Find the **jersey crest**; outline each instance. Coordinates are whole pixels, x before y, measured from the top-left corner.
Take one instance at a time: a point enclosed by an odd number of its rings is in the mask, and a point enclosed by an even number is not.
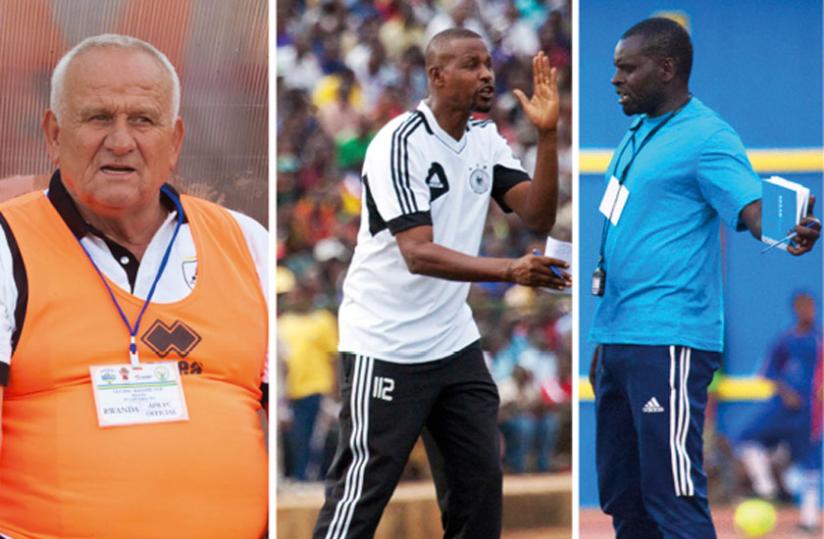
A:
[[[470,186],[473,192],[477,194],[483,194],[490,190],[492,184],[491,177],[486,166],[476,166],[476,168],[472,170],[469,179]]]
[[[193,289],[195,285],[197,276],[197,261],[196,257],[194,257],[183,261],[182,266],[183,275],[186,283],[190,289]]]

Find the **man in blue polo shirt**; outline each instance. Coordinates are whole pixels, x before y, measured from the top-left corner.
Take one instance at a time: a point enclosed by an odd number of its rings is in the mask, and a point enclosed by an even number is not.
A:
[[[759,240],[761,235],[761,182],[748,161],[742,142],[735,131],[689,92],[688,82],[692,61],[692,46],[687,31],[670,19],[650,18],[627,30],[616,46],[614,84],[625,115],[638,115],[616,151],[607,171],[607,188],[599,209],[605,215],[598,266],[593,277],[593,293],[600,296],[589,339],[600,344],[593,370],[597,419],[597,466],[602,509],[612,516],[618,538],[715,538],[702,467],[702,432],[708,385],[720,362],[723,339],[719,220],[736,230],[748,230]],[[798,227],[797,243],[788,249],[794,256],[810,251],[818,238],[818,228]]]

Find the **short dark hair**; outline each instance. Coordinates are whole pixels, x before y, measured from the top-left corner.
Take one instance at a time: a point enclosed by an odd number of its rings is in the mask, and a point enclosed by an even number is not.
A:
[[[448,45],[451,41],[459,39],[483,39],[480,35],[473,31],[463,28],[451,28],[442,31],[432,37],[426,47],[425,56],[427,67],[433,63],[436,56],[444,50],[448,50]]]
[[[693,55],[693,50],[689,34],[683,26],[671,19],[663,17],[654,17],[642,21],[634,25],[623,34],[621,40],[637,35],[642,37],[644,41],[643,51],[647,54],[662,57],[672,57],[676,63],[676,76],[684,82],[688,82],[691,71]]]

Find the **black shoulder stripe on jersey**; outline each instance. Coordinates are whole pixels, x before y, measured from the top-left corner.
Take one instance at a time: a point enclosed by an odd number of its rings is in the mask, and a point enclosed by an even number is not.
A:
[[[472,118],[474,119],[470,119],[469,124],[474,127],[484,127],[489,124],[494,122],[490,119],[476,119]]]
[[[418,112],[416,114],[417,119],[407,132],[404,134],[402,143],[403,163],[404,169],[403,174],[403,178],[405,178],[405,188],[410,194],[412,201],[412,211],[416,212],[420,211],[410,185],[409,162],[408,141],[413,132],[421,125],[425,122],[424,118],[422,113]]]
[[[510,168],[500,165],[494,165],[493,170],[493,179],[491,196],[505,213],[511,213],[512,209],[505,203],[504,198],[505,194],[514,186],[525,181],[530,181],[530,177],[524,171]]]
[[[412,114],[405,120],[401,124],[393,133],[390,151],[391,153],[390,165],[393,187],[399,202],[401,213],[411,213],[409,198],[410,194],[404,190],[402,180],[400,177],[400,157],[401,147],[400,140],[402,135],[409,127],[412,122],[416,120],[416,115]]]
[[[4,216],[0,213],[0,226],[5,234],[8,246],[11,254],[13,278],[17,289],[17,299],[14,313],[15,321],[15,329],[11,338],[11,348],[13,354],[19,340],[26,314],[28,299],[28,288],[27,277],[23,260],[16,240],[7,221]],[[4,377],[2,370],[3,363],[0,363],[0,385],[5,385],[7,381],[7,375],[8,365],[6,365],[6,377]]]
[[[365,174],[362,179],[365,196],[369,230],[371,235],[374,236],[388,227],[386,223],[380,214],[371,192],[368,181],[368,177]]]
[[[417,111],[416,113],[423,121],[424,126],[430,135],[434,135],[434,133],[430,126],[426,117],[421,111]]]
[[[431,213],[428,211],[421,211],[400,216],[387,222],[387,225],[391,233],[394,235],[405,230],[420,226],[431,226],[432,222]]]
[[[401,189],[408,193],[411,200],[411,205],[408,209],[407,213],[411,213],[419,211],[415,197],[410,185],[408,141],[413,132],[424,122],[422,113],[416,113],[408,128],[401,136],[400,150],[399,157],[404,161],[397,163],[400,171]]]
[[[393,133],[391,149],[391,169],[393,185],[403,214],[411,213],[418,210],[416,201],[409,185],[408,168],[408,137],[423,122],[418,114],[413,114],[398,127]],[[406,180],[404,183],[404,170],[406,175]]]

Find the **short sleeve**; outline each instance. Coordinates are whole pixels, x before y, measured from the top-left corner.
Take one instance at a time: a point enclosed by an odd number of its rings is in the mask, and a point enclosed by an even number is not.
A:
[[[491,196],[502,209],[508,213],[512,211],[504,201],[505,194],[514,186],[526,181],[530,181],[530,177],[524,169],[519,158],[514,153],[508,143],[494,127],[491,144],[493,149],[493,183]]]
[[[363,169],[363,176],[368,185],[374,208],[393,234],[415,226],[432,224],[429,203],[429,190],[426,183],[428,160],[424,159],[422,148],[414,143],[426,129],[425,121],[421,113],[413,113],[400,122],[393,123],[384,128],[373,140],[367,151]]]
[[[8,382],[9,369],[13,347],[12,342],[15,329],[15,313],[17,302],[17,289],[13,274],[13,262],[8,240],[4,226],[0,226],[0,386],[5,386]],[[5,226],[5,222],[0,215],[1,224]]]
[[[252,218],[246,215],[230,209],[229,212],[234,218],[240,227],[245,239],[257,271],[264,297],[268,303],[268,289],[267,276],[269,275],[268,266],[268,231],[258,222]]]
[[[268,232],[260,223],[248,216],[233,210],[229,210],[229,212],[237,222],[243,234],[256,268],[264,298],[267,303],[269,302],[267,276],[269,275],[268,266]],[[268,384],[269,380],[268,363],[268,354],[264,362],[261,376],[263,384]]]
[[[698,176],[699,187],[704,197],[718,213],[723,221],[736,230],[742,230],[746,227],[740,220],[740,213],[747,205],[761,198],[762,194],[761,180],[753,170],[745,151],[743,144],[737,134],[730,128],[724,128],[712,135],[704,144],[699,157]]]

